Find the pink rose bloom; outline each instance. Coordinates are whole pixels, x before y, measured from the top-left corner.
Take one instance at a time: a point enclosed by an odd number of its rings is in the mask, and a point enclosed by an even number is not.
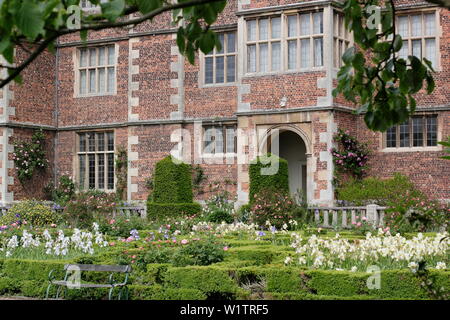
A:
[[[115,246],[115,242],[110,242],[109,245],[111,246]]]
[[[228,251],[229,249],[226,245],[223,249],[224,251]]]
[[[357,227],[359,227],[363,224],[360,222],[359,222],[357,223]]]
[[[133,254],[132,259],[136,259],[136,255],[134,255]]]
[[[184,239],[181,241],[181,245],[182,243],[183,245],[188,243],[188,240]]]
[[[110,220],[109,224],[114,224],[115,222],[115,220],[113,219],[111,220]]]

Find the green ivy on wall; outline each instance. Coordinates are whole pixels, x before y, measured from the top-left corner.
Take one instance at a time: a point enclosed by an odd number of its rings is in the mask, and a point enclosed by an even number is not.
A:
[[[117,181],[116,186],[116,193],[119,199],[124,200],[126,199],[127,179],[128,160],[127,151],[124,147],[120,146],[122,147],[118,147],[115,164]]]
[[[44,171],[48,166],[48,160],[46,159],[45,148],[45,136],[41,128],[34,132],[31,138],[31,141],[23,141],[21,140],[14,142],[14,149],[13,158],[18,177],[21,183],[23,183],[31,179],[36,171]]]

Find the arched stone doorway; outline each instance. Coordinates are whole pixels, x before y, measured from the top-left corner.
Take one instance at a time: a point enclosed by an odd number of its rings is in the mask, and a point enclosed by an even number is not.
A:
[[[265,147],[262,150],[273,153],[288,161],[289,179],[289,186],[291,195],[296,199],[302,199],[298,196],[302,196],[306,201],[311,200],[311,191],[310,182],[311,178],[310,167],[310,145],[307,136],[297,128],[286,127],[274,127],[269,130],[264,140]]]

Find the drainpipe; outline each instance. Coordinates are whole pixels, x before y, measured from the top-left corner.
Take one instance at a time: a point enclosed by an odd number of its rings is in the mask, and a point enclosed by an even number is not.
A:
[[[54,170],[53,175],[54,183],[55,187],[57,184],[58,168],[57,164],[58,158],[58,150],[59,132],[58,127],[59,129],[59,49],[56,45],[56,51],[55,56],[56,60],[55,67],[55,81],[54,116],[54,122],[56,126],[56,132],[54,142]],[[59,41],[57,38],[56,42],[59,43]]]

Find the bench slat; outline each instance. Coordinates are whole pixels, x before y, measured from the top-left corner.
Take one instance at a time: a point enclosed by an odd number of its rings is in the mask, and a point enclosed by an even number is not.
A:
[[[86,283],[82,283],[80,284],[76,284],[78,285],[72,284],[75,287],[86,288],[104,288],[119,287],[125,285],[121,283],[112,285],[110,284],[100,284]],[[52,281],[52,284],[57,285],[63,286],[67,286],[68,284],[68,282],[64,281]]]
[[[67,264],[64,266],[64,270],[68,270],[70,268],[79,269],[77,270],[83,271],[104,272],[118,272],[122,273],[131,272],[131,266],[127,265],[98,265],[76,264]]]

